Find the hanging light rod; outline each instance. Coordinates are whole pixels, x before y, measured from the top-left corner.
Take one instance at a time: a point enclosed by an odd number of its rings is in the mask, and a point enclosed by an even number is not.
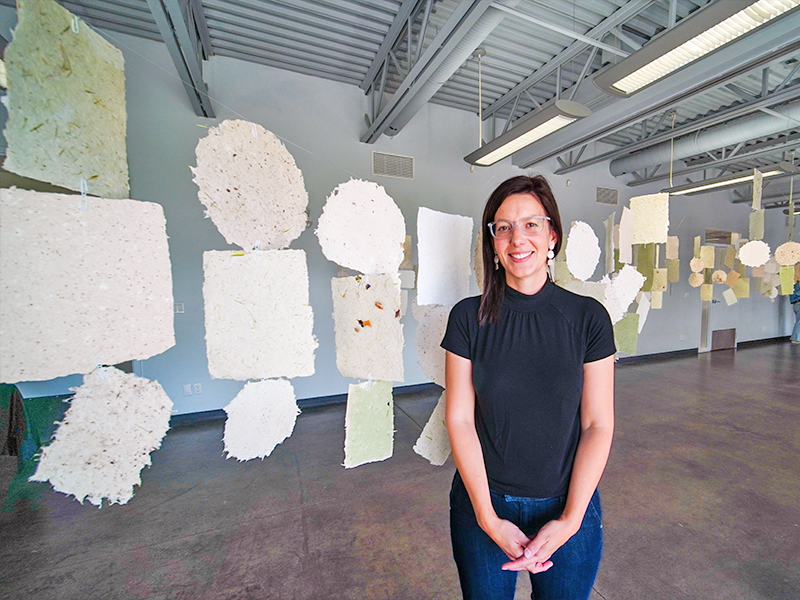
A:
[[[663,189],[662,192],[668,192],[671,196],[686,195],[735,185],[752,181],[754,178],[754,170],[741,171],[720,177],[689,184]],[[782,162],[780,163],[760,168],[764,179],[794,172],[795,168],[794,164],[790,162]]]
[[[541,109],[523,118],[509,130],[464,158],[467,163],[482,166],[488,166],[493,164],[544,137],[580,119],[590,115],[591,111],[580,103],[568,100],[557,100]]]
[[[620,96],[629,96],[688,64],[706,55],[768,22],[800,6],[800,0],[718,0],[705,6],[676,26],[661,33],[636,52],[619,63],[599,73],[593,80],[598,87],[609,94]]]

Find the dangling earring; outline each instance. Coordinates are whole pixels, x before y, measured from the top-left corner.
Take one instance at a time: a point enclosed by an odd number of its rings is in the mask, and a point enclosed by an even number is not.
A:
[[[498,270],[499,268],[499,257],[495,254],[494,258],[495,270]]]
[[[551,245],[549,250],[547,254],[547,265],[550,266],[553,264],[555,256],[554,251],[554,246]]]

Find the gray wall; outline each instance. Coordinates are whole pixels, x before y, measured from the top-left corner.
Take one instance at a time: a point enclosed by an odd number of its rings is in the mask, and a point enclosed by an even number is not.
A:
[[[206,250],[231,248],[204,214],[188,166],[195,164],[194,148],[208,127],[230,117],[255,121],[282,139],[305,176],[312,226],[291,246],[307,251],[312,305],[315,315],[314,332],[320,344],[316,354],[316,374],[291,380],[300,399],[346,393],[349,380],[340,377],[335,365],[330,278],[337,275],[337,267],[324,258],[313,232],[327,196],[336,186],[352,177],[374,180],[383,185],[404,213],[407,230],[416,244],[416,213],[419,206],[475,217],[478,224],[484,202],[491,190],[505,178],[522,173],[507,159],[500,164],[472,172],[462,158],[476,147],[477,116],[429,103],[396,138],[383,137],[372,146],[359,143],[368,100],[357,87],[216,56],[207,63],[205,75],[218,117],[212,120],[195,117],[164,45],[114,33],[103,34],[125,54],[128,110],[128,150],[132,198],[160,203],[165,209],[173,270],[175,301],[185,304],[185,313],[175,315],[176,347],[136,365],[137,374],[159,381],[173,401],[177,414],[222,408],[241,390],[242,382],[209,379],[205,352],[202,291],[202,253]],[[699,347],[700,293],[685,283],[694,238],[707,227],[746,232],[748,207],[730,205],[725,197],[708,195],[699,199],[682,198],[671,201],[671,234],[678,234],[681,242],[682,282],[670,285],[661,311],[651,311],[639,342],[639,354]],[[557,164],[552,161],[537,171],[549,176],[560,205],[566,231],[573,220],[588,221],[603,242],[603,222],[612,208],[594,203],[596,185],[621,189],[617,218],[630,197],[659,189],[626,188],[608,173],[607,165],[598,165],[565,177],[551,175]],[[792,320],[786,299],[772,301],[759,297],[739,302],[737,327],[740,341],[788,335]],[[416,173],[413,182],[371,175],[371,150],[414,156]],[[404,318],[406,386],[429,381],[418,367],[414,347],[415,323],[409,312]],[[57,381],[28,384],[22,392],[29,396],[66,392],[67,387],[81,383],[78,375]],[[787,238],[782,215],[769,213],[767,240],[773,247]],[[184,383],[202,383],[202,395],[183,396]],[[13,20],[13,10],[0,6],[0,22]]]

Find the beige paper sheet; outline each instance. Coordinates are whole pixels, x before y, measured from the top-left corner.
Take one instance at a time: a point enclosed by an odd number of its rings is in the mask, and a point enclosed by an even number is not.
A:
[[[800,262],[800,243],[794,241],[790,241],[777,246],[775,253],[775,259],[776,265],[785,266],[792,266]]]
[[[700,257],[704,268],[711,269],[715,268],[715,248],[712,246],[702,246],[700,250]]]
[[[52,194],[9,188],[0,190],[0,381],[8,383],[49,379],[75,373],[89,373],[99,364],[116,364],[129,360],[143,360],[161,353],[174,345],[172,281],[164,212],[159,204],[129,200],[83,199],[76,195]]]
[[[619,262],[630,265],[633,261],[632,247],[633,241],[633,212],[627,207],[623,207],[619,227]]]
[[[704,301],[711,301],[713,298],[713,284],[703,284],[700,286],[701,300]]]
[[[612,213],[604,222],[605,234],[604,257],[605,264],[604,269],[606,274],[614,273],[614,225],[615,213]]]
[[[745,277],[741,277],[737,279],[732,288],[738,298],[749,298],[750,294],[750,279]]]
[[[791,266],[782,266],[780,269],[780,295],[789,295],[792,293],[794,282],[794,268]]]
[[[443,391],[432,413],[422,431],[413,448],[416,453],[426,459],[434,466],[440,466],[445,463],[451,452],[450,444],[445,421],[446,397],[447,392]]]
[[[749,216],[749,240],[760,240],[764,238],[765,217],[765,213],[763,209],[752,211]]]
[[[735,292],[732,288],[728,288],[723,291],[723,297],[729,307],[730,306],[738,302],[738,299]]]
[[[415,337],[415,343],[417,354],[419,358],[418,363],[427,377],[441,387],[445,387],[445,351],[440,345],[445,332],[451,307],[432,305],[418,306],[415,300],[412,304],[412,314],[417,322]]]
[[[679,238],[676,236],[668,236],[666,244],[666,260],[675,260],[679,259]]]
[[[663,305],[663,292],[651,292],[651,310],[661,309]]]
[[[669,224],[669,195],[665,193],[659,193],[630,198],[630,207],[633,214],[632,244],[658,243],[666,243]]]
[[[391,457],[393,452],[393,437],[394,429],[392,384],[385,381],[369,381],[355,385],[350,383],[348,394],[345,418],[344,468],[352,468],[367,463],[381,461]]]

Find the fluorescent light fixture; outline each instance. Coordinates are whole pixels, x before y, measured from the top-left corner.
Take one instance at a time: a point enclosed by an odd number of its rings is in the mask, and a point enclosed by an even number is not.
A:
[[[701,9],[677,25],[656,37],[639,50],[619,63],[598,74],[593,80],[600,89],[614,95],[627,96],[636,92],[694,61],[799,6],[800,0],[718,0]]]
[[[580,119],[590,115],[591,111],[580,103],[567,100],[557,100],[542,109],[522,119],[509,130],[464,158],[467,163],[483,166],[489,166],[546,136]]]
[[[716,178],[696,183],[692,183],[665,189],[661,192],[667,192],[673,196],[693,194],[703,191],[707,191],[723,187],[731,186],[751,181],[754,179],[754,173],[752,169],[746,172],[739,172]],[[794,168],[793,164],[788,162],[783,162],[776,165],[765,167],[761,169],[763,178],[768,178],[793,172]]]

